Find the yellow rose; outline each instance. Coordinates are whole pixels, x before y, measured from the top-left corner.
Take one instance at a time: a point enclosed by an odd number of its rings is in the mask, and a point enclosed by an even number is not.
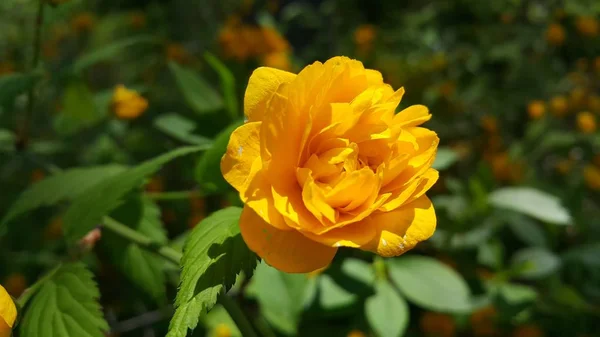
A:
[[[112,100],[112,107],[116,116],[121,119],[134,119],[140,116],[148,107],[148,102],[135,91],[127,89],[124,85],[120,85],[115,88]]]
[[[236,189],[245,205],[240,221],[241,233],[248,246],[269,264],[285,272],[305,273],[324,267],[330,263],[339,247],[343,246],[363,249],[384,256],[398,256],[434,234],[436,223],[435,209],[425,193],[437,180],[438,172],[431,168],[439,140],[437,133],[418,126],[431,118],[427,108],[421,105],[411,106],[393,115],[404,93],[402,88],[396,91],[383,82],[381,73],[364,68],[361,62],[344,57],[335,57],[324,63],[317,62],[303,69],[298,75],[270,68],[259,68],[251,75],[246,92],[244,106],[247,122],[232,133],[226,153],[221,162],[221,170],[226,180]]]
[[[15,305],[11,297],[5,289],[5,288],[0,285],[0,337],[8,337],[11,335],[11,331],[14,325],[17,315],[17,310]]]

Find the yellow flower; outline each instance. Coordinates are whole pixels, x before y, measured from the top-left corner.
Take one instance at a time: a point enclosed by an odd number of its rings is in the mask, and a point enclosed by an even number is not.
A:
[[[522,325],[518,327],[513,331],[512,336],[513,337],[543,337],[544,335],[543,331],[537,326],[535,325],[529,324],[525,324],[527,325]]]
[[[577,87],[571,90],[569,100],[570,98],[570,104],[572,108],[578,108],[584,106],[585,101],[586,97],[586,92],[585,88]]]
[[[112,107],[115,115],[121,119],[134,119],[140,116],[148,107],[148,102],[135,91],[127,89],[124,85],[118,85],[115,90],[112,99]]]
[[[265,66],[282,70],[290,71],[292,67],[289,56],[287,52],[273,52],[275,53],[270,53],[264,56],[261,63]]]
[[[497,312],[495,308],[491,306],[477,310],[471,315],[470,320],[472,330],[475,337],[494,337],[499,335],[498,331],[496,327],[496,322]]]
[[[144,12],[140,11],[135,11],[131,13],[129,18],[131,26],[137,29],[140,29],[146,26],[146,16]]]
[[[600,112],[600,96],[596,95],[590,95],[588,98],[588,106],[591,111],[596,112]]]
[[[95,17],[92,13],[88,12],[84,12],[76,15],[71,21],[71,25],[72,29],[78,32],[85,32],[89,31],[94,27],[95,23]]]
[[[432,312],[425,312],[420,319],[420,327],[425,337],[451,337],[455,336],[456,330],[456,325],[453,319],[450,315],[440,313]]]
[[[17,310],[15,305],[11,297],[7,292],[4,287],[0,285],[0,337],[8,337],[11,335],[11,331],[14,325],[17,315]]]
[[[258,55],[262,55],[274,53],[280,53],[287,52],[290,48],[288,41],[276,30],[270,27],[261,27],[260,30],[259,40],[256,46],[258,46],[256,53]],[[253,43],[255,41],[248,41],[249,43]]]
[[[590,189],[596,190],[600,190],[600,168],[590,164],[585,166],[584,169],[583,173],[584,179],[587,185]]]
[[[577,124],[580,131],[587,134],[592,133],[596,130],[596,121],[595,117],[591,112],[585,111],[583,112],[578,113],[577,118]]]
[[[365,69],[361,62],[344,57],[335,57],[324,63],[316,62],[296,74],[265,67],[256,69],[250,78],[246,92],[244,106],[247,122],[232,133],[226,153],[221,162],[221,169],[226,180],[236,189],[245,205],[240,221],[241,233],[249,247],[273,267],[292,273],[306,273],[328,265],[340,246],[359,248],[385,256],[397,256],[409,250],[433,234],[437,222],[433,206],[425,194],[438,178],[438,172],[431,168],[439,141],[436,133],[419,126],[431,118],[428,109],[421,105],[411,106],[394,115],[405,90],[395,91],[383,81],[381,72]]]
[[[556,164],[556,168],[558,172],[564,175],[565,175],[570,172],[571,169],[573,165],[573,161],[569,159],[562,159]]]
[[[575,25],[580,34],[586,36],[590,37],[594,37],[598,35],[599,29],[600,28],[598,20],[596,18],[589,16],[581,16],[576,19]]]
[[[546,33],[546,38],[549,43],[553,45],[558,46],[563,44],[566,38],[566,34],[564,29],[560,24],[556,23],[553,23],[548,26]]]
[[[11,273],[4,281],[4,286],[7,292],[12,296],[16,298],[20,296],[24,292],[27,287],[27,281],[24,275],[20,273]]]
[[[178,63],[183,64],[189,63],[191,59],[191,55],[187,51],[184,46],[179,43],[173,42],[167,44],[166,49],[166,55],[167,59]]]
[[[366,334],[363,332],[359,330],[353,329],[355,330],[351,330],[347,335],[347,337],[366,337]]]
[[[354,40],[356,45],[360,52],[364,53],[370,51],[376,36],[376,30],[374,26],[369,24],[363,24],[356,29],[354,33]]]
[[[533,119],[540,119],[545,113],[545,106],[544,102],[537,100],[536,100],[529,102],[527,110],[530,118]]]
[[[231,329],[225,324],[221,323],[216,326],[214,330],[214,337],[231,337],[232,335]]]
[[[562,96],[554,96],[550,101],[550,107],[555,116],[563,116],[567,113],[568,109],[568,101],[566,97]]]

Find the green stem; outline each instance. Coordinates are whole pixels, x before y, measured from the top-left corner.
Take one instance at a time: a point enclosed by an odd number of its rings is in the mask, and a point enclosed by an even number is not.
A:
[[[180,262],[182,258],[181,253],[167,246],[161,245],[144,235],[111,218],[107,216],[103,220],[104,228],[136,244],[145,249],[152,251],[177,266],[180,266]],[[238,327],[244,337],[258,337],[252,326],[246,317],[236,301],[224,293],[219,297],[219,301],[227,311]]]
[[[145,193],[145,196],[153,200],[158,201],[181,200],[184,199],[189,199],[193,197],[200,197],[203,195],[198,191],[176,191],[174,192],[153,192]]]
[[[33,51],[32,62],[30,68],[31,71],[35,70],[39,62],[41,46],[41,35],[44,18],[45,0],[38,0],[39,2],[35,25],[33,44]],[[28,96],[27,107],[21,132],[20,140],[26,144],[28,144],[29,130],[33,114],[35,99],[35,86],[32,86],[28,92]]]
[[[219,297],[219,301],[227,311],[237,326],[240,331],[242,336],[247,337],[258,337],[254,330],[251,324],[248,320],[239,306],[236,301],[226,294],[224,293]]]

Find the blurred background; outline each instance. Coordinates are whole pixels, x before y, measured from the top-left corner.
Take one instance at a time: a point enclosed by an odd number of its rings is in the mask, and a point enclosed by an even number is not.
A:
[[[242,120],[243,95],[250,73],[260,65],[296,72],[311,63],[342,54],[362,61],[366,67],[381,71],[387,84],[407,89],[401,105],[427,104],[434,117],[426,126],[438,132],[441,142],[435,166],[441,171],[440,179],[431,192],[439,223],[434,237],[408,254],[432,258],[453,274],[420,271],[419,265],[405,263],[403,272],[416,275],[416,281],[390,272],[408,306],[399,312],[386,303],[374,305],[368,300],[375,290],[371,277],[381,271],[381,260],[360,251],[343,251],[330,269],[308,275],[283,275],[260,264],[251,283],[239,281],[233,290],[264,336],[368,336],[481,337],[600,336],[600,153],[600,2],[593,0],[430,0],[426,1],[346,0],[46,0],[40,22],[40,3],[32,0],[1,0],[0,5],[0,211],[4,215],[23,190],[64,168],[104,165],[132,165],[182,145],[213,143],[213,149],[199,158],[185,158],[167,166],[147,182],[144,194],[156,204],[158,237],[180,250],[189,230],[211,212],[240,202],[220,176],[218,162],[233,128]],[[103,308],[113,336],[164,336],[172,311],[171,303],[177,288],[177,270],[145,255],[134,261],[159,272],[160,278],[126,270],[108,234],[84,258],[98,280]],[[0,281],[15,298],[69,252],[62,238],[62,203],[28,212],[0,236]],[[194,336],[241,336],[225,311],[218,305],[194,332]],[[469,309],[456,303],[456,293],[468,291]],[[434,293],[418,286],[433,282]],[[46,194],[60,194],[60,186]]]

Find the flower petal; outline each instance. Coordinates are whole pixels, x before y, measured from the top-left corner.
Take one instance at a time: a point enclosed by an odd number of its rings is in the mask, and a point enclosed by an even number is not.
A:
[[[15,305],[11,297],[8,293],[5,288],[0,285],[0,336],[5,336],[3,333],[5,328],[1,323],[5,323],[8,328],[6,331],[10,332],[10,330],[14,325],[17,315],[17,310]],[[10,334],[6,334],[7,336]]]
[[[259,67],[251,74],[245,94],[244,101],[244,111],[247,116],[249,121],[262,121],[266,110],[267,103],[272,96],[276,91],[280,84],[291,82],[296,76],[295,74],[273,68],[265,67]]]
[[[277,229],[265,222],[250,207],[244,207],[240,220],[240,225],[241,233],[248,247],[266,261],[267,263],[275,268],[288,273],[307,273],[325,267],[331,262],[337,251],[337,248],[329,247],[311,240],[296,231],[282,231]]]
[[[400,255],[416,246],[420,242],[425,240],[432,236],[436,227],[436,217],[433,205],[426,195],[424,195],[414,201],[395,210],[390,212],[384,212],[371,215],[369,219],[376,228],[377,233],[372,241],[361,247],[361,249],[371,251],[385,257],[391,257]]]
[[[406,108],[395,115],[393,122],[396,125],[402,127],[407,127],[418,126],[431,119],[431,115],[427,107],[423,105],[413,105]]]
[[[245,192],[244,187],[251,178],[250,174],[253,162],[260,157],[260,132],[261,122],[250,122],[242,125],[233,131],[230,138],[227,150],[221,161],[221,171],[226,181],[241,193]]]

